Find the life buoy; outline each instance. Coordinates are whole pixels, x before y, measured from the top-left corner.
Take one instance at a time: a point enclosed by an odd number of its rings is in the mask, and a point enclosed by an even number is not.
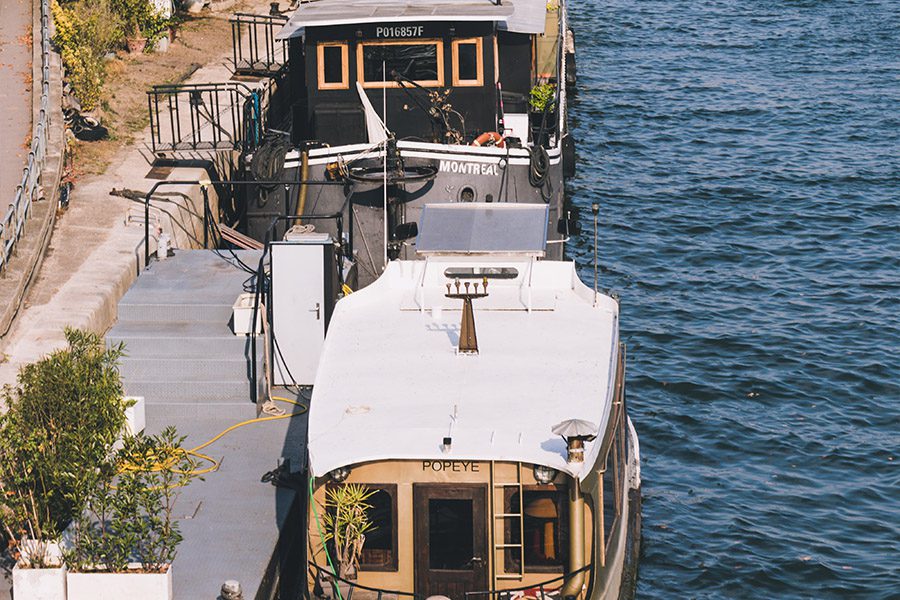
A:
[[[505,148],[505,140],[499,133],[492,131],[490,132],[485,132],[478,136],[472,143],[473,146],[478,146],[493,145],[499,148]]]

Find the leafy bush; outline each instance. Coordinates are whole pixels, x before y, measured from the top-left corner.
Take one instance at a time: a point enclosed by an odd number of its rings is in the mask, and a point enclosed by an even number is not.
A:
[[[177,547],[183,539],[173,512],[175,502],[182,488],[195,478],[195,462],[182,448],[184,437],[178,437],[175,429],[170,427],[157,436],[127,436],[116,456],[101,467],[101,474],[87,500],[85,511],[74,523],[71,549],[65,551],[65,562],[72,571],[126,572],[131,563],[138,563],[143,572],[164,572],[175,557]]]
[[[6,386],[2,393],[8,409],[0,418],[0,514],[6,532],[13,540],[13,554],[29,539],[56,540],[72,519],[82,511],[88,493],[98,476],[97,467],[107,461],[113,446],[124,426],[126,405],[117,363],[125,351],[122,345],[107,349],[99,335],[68,328],[65,333],[68,346],[20,369],[16,386]]]
[[[75,94],[84,110],[93,110],[99,103],[105,78],[105,68],[103,57],[121,43],[123,38],[121,18],[112,10],[109,0],[78,0],[64,5],[54,2],[51,7],[56,30],[53,40],[58,48]]]
[[[555,103],[555,95],[556,89],[554,84],[544,83],[533,87],[530,92],[530,105],[533,113],[541,113],[553,110]]]

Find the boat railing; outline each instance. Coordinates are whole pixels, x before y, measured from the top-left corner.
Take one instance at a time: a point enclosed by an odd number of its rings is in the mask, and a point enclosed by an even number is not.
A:
[[[590,563],[580,568],[554,578],[537,583],[525,585],[519,587],[478,591],[465,592],[465,600],[518,600],[526,597],[540,600],[557,599],[563,600],[560,592],[571,579],[592,570],[594,563]]]
[[[315,572],[317,583],[330,586],[334,599],[351,600],[355,595],[358,600],[391,600],[405,598],[416,600],[424,600],[425,595],[413,592],[401,591],[366,586],[339,576],[330,569],[310,561],[309,565]],[[465,592],[465,600],[516,600],[527,597],[542,600],[561,597],[561,590],[569,580],[591,570],[593,562],[579,569],[542,582],[513,588]]]
[[[268,94],[265,88],[252,88],[240,82],[229,81],[221,83],[162,85],[152,87],[148,92],[148,111],[150,119],[151,147],[153,154],[204,151],[239,150],[245,152],[252,152],[261,141],[265,130],[268,111]]]
[[[50,84],[51,70],[50,15],[49,0],[41,0],[40,5],[40,30],[41,60],[40,105],[38,117],[35,121],[26,164],[12,201],[8,204],[6,212],[0,216],[0,276],[4,273],[17,242],[24,232],[26,221],[31,212],[33,200],[39,199],[41,192],[41,173],[47,152],[48,138],[50,122]]]
[[[288,63],[288,46],[286,40],[276,40],[275,36],[288,20],[287,15],[262,15],[238,12],[230,18],[232,33],[233,66],[235,74],[248,75],[277,76],[284,71]]]
[[[331,589],[333,599],[351,600],[354,596],[359,600],[398,600],[402,598],[409,598],[413,600],[424,600],[427,596],[417,593],[366,586],[343,578],[333,572],[330,568],[325,568],[311,561],[309,565],[315,572],[315,578],[318,584],[328,585]]]

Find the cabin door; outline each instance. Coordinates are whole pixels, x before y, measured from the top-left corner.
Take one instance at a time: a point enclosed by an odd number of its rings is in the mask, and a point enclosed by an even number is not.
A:
[[[488,590],[488,551],[486,517],[487,486],[479,484],[415,484],[414,491],[415,538],[414,543],[416,593],[422,596],[443,595],[455,600],[465,600],[465,592]]]

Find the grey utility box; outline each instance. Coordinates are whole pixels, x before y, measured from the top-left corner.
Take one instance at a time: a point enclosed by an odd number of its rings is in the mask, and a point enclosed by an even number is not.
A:
[[[273,385],[313,385],[322,347],[337,295],[339,285],[333,240],[328,233],[289,233],[282,242],[271,243],[271,279],[272,283],[271,332],[270,346],[271,350],[272,380]]]

